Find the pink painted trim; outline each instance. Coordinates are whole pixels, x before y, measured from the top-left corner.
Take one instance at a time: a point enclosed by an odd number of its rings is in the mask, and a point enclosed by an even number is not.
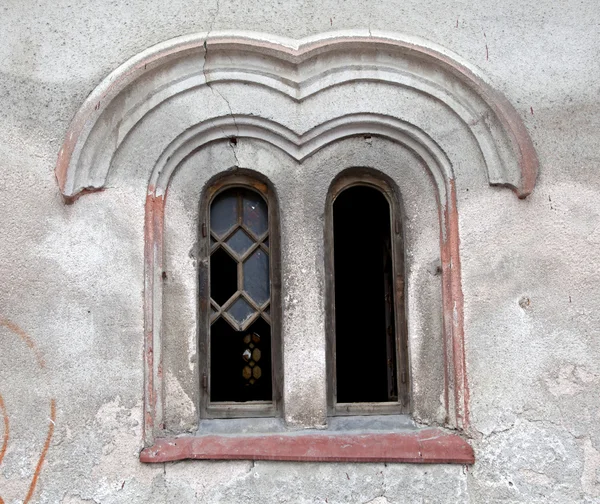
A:
[[[146,198],[145,211],[144,282],[144,360],[145,378],[143,435],[145,442],[152,442],[157,414],[157,402],[162,400],[162,371],[155,379],[154,372],[155,361],[154,342],[154,283],[156,271],[162,269],[162,257],[164,218],[164,209],[165,201],[164,197],[155,195],[153,188],[149,188],[149,192]],[[158,363],[159,370],[163,371],[160,353]]]
[[[380,36],[330,36],[302,43],[295,47],[259,39],[254,36],[235,37],[224,35],[207,39],[203,37],[177,39],[150,49],[121,66],[99,85],[78,111],[70,126],[59,154],[55,172],[58,183],[67,203],[71,203],[84,193],[102,189],[91,187],[73,195],[65,195],[65,186],[73,152],[87,124],[96,121],[111,98],[146,72],[146,68],[160,63],[165,58],[188,51],[202,50],[204,43],[215,49],[241,49],[272,54],[281,59],[297,63],[327,52],[350,47],[373,47],[398,49],[432,59],[474,90],[492,109],[507,132],[517,156],[521,170],[521,186],[512,188],[520,198],[526,197],[533,189],[537,177],[538,159],[530,137],[520,116],[508,100],[479,77],[475,71],[439,50],[413,43]],[[450,179],[446,181],[446,201],[438,201],[440,221],[443,227],[440,238],[442,266],[443,314],[444,319],[445,389],[444,399],[447,413],[451,412],[449,390],[453,389],[455,424],[465,430],[469,428],[469,391],[466,367],[463,306],[464,302],[461,283],[459,226],[454,180]],[[154,317],[156,279],[162,270],[164,201],[150,186],[146,204],[145,239],[145,277],[144,310],[145,319],[144,360],[146,376],[144,396],[144,440],[147,445],[154,443],[154,436],[162,430],[164,396],[163,392],[160,347],[154,349],[155,337],[160,344],[160,335],[155,334]],[[421,451],[417,461],[407,455],[414,446],[407,438],[387,440],[398,444],[397,451],[405,455],[389,455],[384,446],[378,445],[384,435],[371,435],[369,446],[378,453],[382,460],[417,462],[445,461],[440,458],[424,461]],[[200,455],[198,445],[205,451],[209,438],[211,443],[224,442],[222,437],[203,437],[199,438],[177,438],[176,443],[188,446],[188,458],[208,458]],[[296,452],[302,444],[298,440],[289,453],[280,455],[277,442],[272,445],[273,454],[255,452],[252,458],[272,460],[301,460]],[[368,448],[359,441],[363,436],[350,436],[358,455],[343,460],[368,461],[370,455],[363,451]],[[329,435],[332,450],[341,448],[335,444],[341,437]],[[282,439],[312,439],[308,436],[278,436]],[[161,440],[145,451],[159,448],[168,440]],[[234,437],[250,443],[262,438]],[[317,437],[317,445],[327,444],[322,437]],[[336,460],[325,454],[323,460]],[[295,459],[284,458],[293,452]],[[305,460],[316,460],[305,454]],[[282,441],[282,446],[288,446],[288,441]],[[232,455],[218,458],[237,458]]]
[[[440,224],[440,245],[442,268],[442,292],[445,370],[444,404],[449,415],[454,409],[454,417],[447,419],[451,424],[467,432],[469,428],[469,391],[466,364],[464,326],[464,301],[462,289],[459,228],[459,221],[455,183],[454,179],[448,179],[446,183],[446,201],[438,201]],[[145,243],[145,286],[144,295],[145,317],[145,349],[144,353],[146,381],[145,386],[144,417],[144,440],[146,445],[152,445],[155,437],[162,430],[164,397],[162,378],[162,356],[154,352],[154,313],[156,288],[155,283],[162,270],[165,201],[166,196],[156,196],[154,187],[150,185],[146,202]],[[450,407],[449,392],[453,389],[454,408]]]
[[[324,462],[387,462],[420,463],[473,464],[475,459],[472,447],[458,435],[445,433],[437,429],[425,429],[414,433],[406,434],[391,433],[350,435],[326,433],[312,434],[300,434],[241,436],[210,435],[198,437],[165,438],[156,440],[154,446],[144,449],[140,454],[141,463],[159,463],[191,459],[214,460],[258,460]]]
[[[448,412],[455,411],[455,417],[449,421],[465,431],[469,428],[469,391],[466,366],[464,330],[463,295],[461,283],[460,247],[455,181],[449,178],[446,182],[446,201],[438,201],[442,227],[440,241],[443,274],[442,278],[445,358],[446,363],[444,403]],[[441,62],[454,73],[468,78],[474,87],[497,112],[503,123],[513,134],[515,145],[519,147],[523,180],[521,191],[515,190],[520,197],[525,197],[533,188],[537,172],[537,160],[531,141],[520,119],[510,103],[475,75],[471,70],[438,51],[409,43],[382,38],[346,37],[328,39],[308,43],[297,49],[246,38],[224,38],[209,40],[208,44],[216,48],[240,46],[267,49],[281,55],[286,54],[290,61],[298,62],[343,45],[380,44],[398,47],[428,55]],[[145,361],[146,373],[144,437],[146,444],[152,444],[154,437],[162,428],[162,407],[164,399],[162,380],[162,365],[159,353],[155,355],[154,348],[155,331],[153,315],[156,287],[155,282],[162,269],[164,198],[155,195],[154,188],[150,186],[146,204],[145,267],[146,274],[145,301]],[[142,58],[125,73],[115,72],[120,78],[111,80],[109,88],[104,90],[103,96],[110,94],[109,90],[123,85],[143,71],[141,66],[174,53],[198,48],[198,42],[187,42]],[[453,409],[450,404],[449,389],[453,392]],[[98,103],[93,110],[98,111],[101,107]],[[62,157],[67,154],[68,149],[61,152]]]
[[[445,210],[446,238],[441,244],[443,252],[442,256],[449,260],[442,262],[443,271],[447,272],[444,284],[443,303],[443,315],[447,331],[448,345],[452,352],[452,359],[454,374],[454,395],[457,425],[466,431],[469,427],[469,391],[466,364],[464,329],[464,300],[462,288],[459,227],[455,181],[451,179],[448,182],[448,199]]]

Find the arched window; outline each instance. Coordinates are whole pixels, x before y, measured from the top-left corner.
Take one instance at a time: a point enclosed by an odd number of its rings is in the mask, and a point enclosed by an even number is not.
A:
[[[402,226],[398,199],[387,183],[366,174],[355,177],[343,177],[333,184],[328,203],[327,249],[329,276],[328,292],[329,306],[329,353],[330,413],[334,415],[409,412],[409,390],[407,360],[407,339],[404,309],[404,280]]]
[[[245,177],[238,177],[210,187],[201,231],[208,267],[200,268],[201,310],[203,318],[200,347],[205,355],[202,375],[203,411],[206,417],[255,416],[266,416],[275,414],[278,376],[274,365],[279,360],[277,327],[275,323],[277,310],[273,308],[278,283],[272,281],[277,274],[273,258],[272,221],[274,203],[270,199],[267,186]]]
[[[473,452],[462,438],[439,432],[396,433],[395,445],[389,432],[372,434],[368,444],[362,434],[337,436],[333,431],[347,428],[351,420],[332,419],[331,444],[321,436],[272,436],[267,444],[258,436],[219,436],[208,440],[188,435],[198,423],[198,410],[205,417],[273,415],[281,404],[283,429],[320,428],[327,425],[327,399],[333,413],[407,411],[410,388],[410,409],[416,418],[467,432],[470,426],[470,397],[465,348],[465,297],[473,294],[472,285],[462,293],[461,248],[458,204],[468,183],[471,200],[485,201],[485,185],[510,187],[522,199],[534,189],[538,167],[537,154],[520,114],[500,92],[489,85],[474,66],[444,47],[387,33],[366,37],[360,31],[338,35],[328,33],[301,40],[284,40],[271,36],[225,33],[187,35],[150,47],[113,71],[88,97],[72,121],[59,152],[55,173],[64,199],[70,204],[84,194],[104,189],[109,180],[132,190],[134,181],[147,183],[144,217],[144,450],[140,459],[151,463],[193,458],[458,462],[473,462]],[[385,356],[396,354],[396,363],[386,364],[386,388],[372,384],[364,350],[380,332],[363,320],[367,332],[349,339],[349,370],[338,378],[365,381],[364,390],[386,395],[336,397],[336,323],[369,316],[367,286],[354,283],[347,291],[365,297],[358,312],[340,308],[335,318],[335,282],[341,267],[333,256],[333,201],[353,184],[379,189],[389,204],[393,303],[380,320],[392,319],[394,340],[385,339]],[[269,243],[250,233],[246,236],[269,257],[270,301],[256,308],[239,272],[248,258],[224,243],[234,235],[220,235],[211,246],[210,207],[222,191],[241,188],[259,193],[268,206]],[[257,380],[237,348],[226,348],[217,356],[210,346],[217,322],[242,342],[258,321],[269,326],[271,398],[237,390],[227,382]],[[286,303],[283,317],[278,288],[274,188],[281,194],[283,257],[285,253]],[[342,178],[329,194],[329,206],[323,205],[329,183],[348,165],[378,166],[388,181]],[[239,156],[273,181],[268,191],[253,180],[232,180],[232,165],[240,166]],[[135,215],[129,198],[112,199],[110,190],[95,200],[123,206],[122,215]],[[410,307],[411,366],[408,375],[404,299]],[[329,246],[322,247],[321,219],[326,208]],[[215,100],[217,85],[230,89],[231,100]],[[204,62],[211,81],[198,78],[198,57]],[[404,282],[402,231],[407,243],[407,276]],[[379,231],[367,236],[380,248],[385,235]],[[215,303],[211,302],[210,264],[220,281],[213,281]],[[210,370],[231,370],[218,384]],[[285,338],[285,376],[281,371],[281,342]],[[220,420],[200,426],[199,433],[210,432]],[[219,183],[208,180],[215,173],[230,174]],[[380,272],[384,288],[390,267]],[[405,205],[393,193],[401,187]],[[322,303],[324,277],[328,304]],[[226,358],[222,368],[210,360]],[[285,379],[285,398],[281,399],[281,382]],[[400,212],[411,225],[401,226]],[[152,167],[148,178],[141,168]],[[328,266],[323,277],[323,256]],[[210,106],[185,106],[191,102]]]

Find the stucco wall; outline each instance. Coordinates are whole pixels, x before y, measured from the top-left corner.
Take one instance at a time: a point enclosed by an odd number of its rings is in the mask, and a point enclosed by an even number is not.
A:
[[[375,2],[343,1],[257,3],[225,0],[203,4],[146,1],[73,3],[62,0],[51,3],[9,2],[0,8],[0,106],[0,279],[0,412],[10,419],[7,448],[0,466],[0,496],[5,503],[32,502],[342,502],[600,502],[599,310],[600,183],[598,146],[600,74],[600,12],[595,0],[581,2],[525,1],[443,3],[435,1]],[[477,461],[473,467],[443,466],[245,462],[189,462],[140,465],[143,374],[143,230],[145,186],[136,182],[147,175],[134,166],[106,189],[65,207],[60,197],[53,170],[70,119],[100,80],[125,60],[152,45],[182,34],[214,30],[252,30],[299,38],[331,29],[368,28],[421,36],[450,49],[479,68],[519,111],[532,137],[540,160],[540,173],[534,193],[523,201],[501,187],[478,190],[481,180],[457,179],[465,317],[465,336],[474,447]]]

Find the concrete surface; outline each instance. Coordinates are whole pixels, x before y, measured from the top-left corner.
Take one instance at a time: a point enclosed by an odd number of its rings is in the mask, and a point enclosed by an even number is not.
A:
[[[600,181],[598,152],[600,59],[600,13],[596,1],[432,2],[247,2],[221,0],[205,4],[148,1],[72,3],[60,0],[52,3],[6,2],[0,9],[0,101],[3,109],[0,124],[0,395],[0,412],[9,418],[6,452],[0,466],[0,497],[5,503],[270,502],[334,503],[455,502],[600,502],[599,310]],[[457,188],[459,208],[467,367],[471,393],[472,435],[477,461],[473,467],[358,464],[207,462],[143,465],[136,459],[142,446],[143,348],[143,229],[148,153],[136,151],[133,139],[119,152],[106,189],[65,207],[60,197],[53,171],[56,157],[71,118],[94,87],[119,64],[152,45],[182,34],[216,30],[251,30],[298,38],[332,29],[368,28],[422,36],[449,49],[479,68],[495,88],[504,93],[520,113],[532,137],[540,159],[540,175],[534,193],[522,202],[506,189],[492,188],[474,171],[458,163]],[[198,162],[218,170],[237,163],[227,145],[215,144],[189,159],[173,179],[173,197],[168,200],[167,262],[177,242],[186,260],[195,238],[193,195],[200,187],[187,184]],[[408,233],[417,236],[412,275],[430,288],[412,297],[416,307],[436,302],[435,277],[431,275],[432,251],[431,207],[420,203],[419,195],[431,200],[426,178],[414,174],[423,191],[407,192]],[[195,428],[193,364],[172,357],[167,397],[169,420],[176,432]],[[310,173],[320,173],[322,182],[345,164],[369,153],[356,138],[311,158],[302,180],[269,171],[282,187],[307,187]],[[174,301],[165,304],[165,316],[195,316],[188,278],[192,261],[172,261]],[[320,222],[311,221],[306,238],[287,233],[290,269],[297,272],[319,255]],[[283,232],[294,224],[294,217],[316,207],[328,185],[319,183],[317,190],[305,190],[305,201],[291,201],[282,217]],[[292,161],[254,142],[241,142],[236,155],[243,166],[262,160]],[[409,153],[374,139],[379,154],[370,160],[383,171],[392,171],[392,161]],[[422,420],[435,419],[440,396],[435,372],[423,397]],[[193,354],[194,327],[188,326],[173,343],[187,357]],[[472,146],[453,145],[451,132],[445,147],[464,163],[475,160]],[[318,293],[316,273],[302,281],[290,276],[289,289]],[[293,389],[301,403],[312,393],[324,404],[324,385]],[[290,312],[289,331],[310,328],[311,323]],[[422,314],[413,319],[417,327],[439,327],[439,322]],[[322,366],[318,347],[309,363],[318,379]],[[232,97],[236,113],[250,106]],[[415,365],[426,378],[427,358]],[[299,253],[299,239],[310,251]],[[222,101],[213,104],[228,112]]]

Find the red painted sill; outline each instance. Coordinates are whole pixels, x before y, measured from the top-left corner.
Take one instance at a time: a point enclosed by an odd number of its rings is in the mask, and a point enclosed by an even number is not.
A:
[[[474,464],[474,453],[472,447],[458,435],[447,433],[437,429],[426,429],[408,433],[389,433],[345,434],[333,433],[246,435],[210,435],[194,437],[179,437],[158,439],[153,446],[143,449],[140,455],[141,462],[150,463],[158,463],[188,459],[217,460],[256,460],[326,462],[382,462]]]

